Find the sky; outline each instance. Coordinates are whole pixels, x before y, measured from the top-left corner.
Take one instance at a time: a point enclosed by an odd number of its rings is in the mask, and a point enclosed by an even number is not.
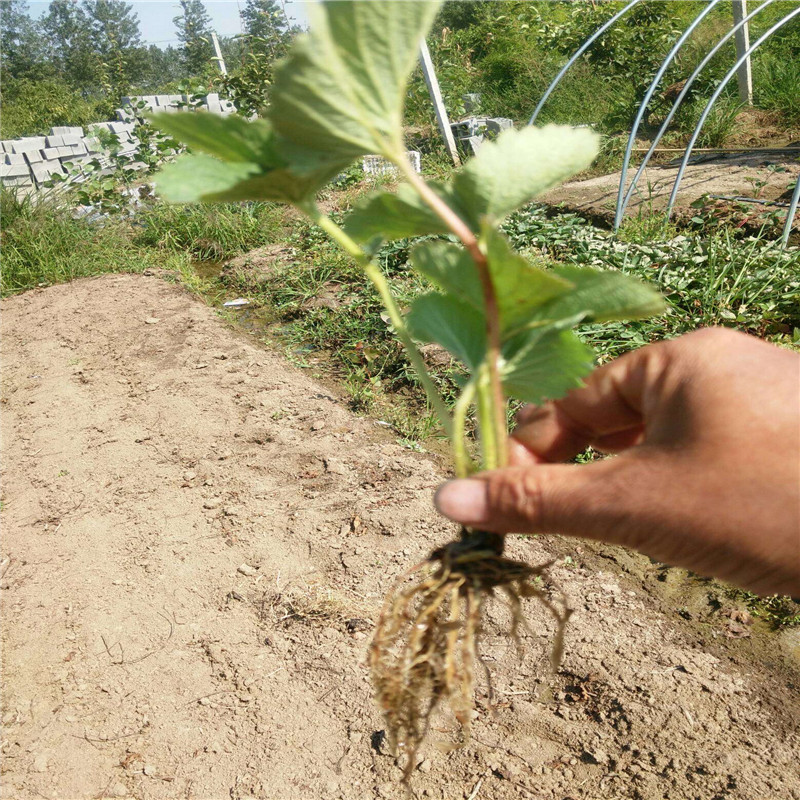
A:
[[[175,46],[179,44],[172,19],[180,13],[180,4],[172,0],[133,0],[131,4],[139,19],[142,38],[146,44],[156,44],[163,48],[169,45]],[[236,35],[242,32],[239,11],[245,0],[204,0],[204,4],[211,19],[214,30],[220,36]],[[304,6],[314,0],[285,0],[286,13],[290,20],[305,27],[307,20]],[[37,18],[47,11],[49,0],[29,0],[31,17]]]

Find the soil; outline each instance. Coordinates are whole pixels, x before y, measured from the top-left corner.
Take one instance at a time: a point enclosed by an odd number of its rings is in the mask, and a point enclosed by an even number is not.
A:
[[[766,202],[777,201],[788,205],[791,193],[787,197],[787,188],[798,175],[799,150],[767,150],[747,153],[719,153],[695,154],[685,172],[676,198],[675,217],[683,221],[696,213],[690,206],[704,195],[753,198]],[[548,204],[581,214],[597,224],[609,225],[613,223],[621,172],[613,173],[584,180],[568,182],[544,194],[541,199]],[[683,153],[677,153],[678,159],[665,164],[648,164],[625,211],[626,218],[665,209]],[[751,205],[754,213],[776,208],[756,203]],[[637,170],[631,167],[627,172],[626,187],[630,185]],[[790,143],[793,148],[800,148],[800,141]]]
[[[335,392],[223,322],[214,311],[181,288],[156,277],[114,275],[31,292],[3,301],[3,619],[3,798],[267,798],[271,800],[404,798],[400,768],[386,747],[383,722],[371,699],[364,656],[383,595],[392,580],[456,532],[431,510],[431,491],[447,474],[438,457],[405,449],[376,421],[353,416]],[[532,602],[526,658],[520,662],[504,631],[509,617],[501,604],[490,611],[483,643],[499,701],[493,710],[481,683],[471,744],[451,751],[457,725],[445,712],[436,719],[411,785],[419,798],[653,799],[800,799],[797,753],[800,718],[798,637],[777,638],[735,608],[711,613],[702,581],[688,594],[681,574],[622,550],[554,537],[512,538],[507,553],[535,564],[556,558],[551,574],[576,609],[567,633],[565,664],[555,677],[547,673],[552,620]]]

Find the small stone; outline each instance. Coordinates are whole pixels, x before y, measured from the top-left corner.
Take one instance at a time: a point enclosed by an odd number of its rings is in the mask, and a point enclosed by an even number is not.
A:
[[[311,424],[311,431],[319,431],[325,428],[325,422],[322,420],[317,420]]]
[[[419,766],[419,771],[425,773],[429,773],[432,768],[432,762],[428,759],[424,759]]]
[[[117,782],[111,788],[110,792],[113,797],[127,797],[129,793],[127,787],[122,782]]]
[[[151,777],[156,774],[156,768],[152,765],[148,764],[143,767],[143,772],[145,776]]]
[[[214,486],[214,481],[212,478],[209,478],[205,479],[204,484],[206,486]]]
[[[597,764],[604,764],[608,762],[608,756],[606,752],[599,748],[594,749],[590,751],[590,750],[585,751],[585,757],[593,762]]]
[[[206,706],[210,705],[211,701],[211,699],[207,697],[201,697],[197,702],[201,705]]]
[[[196,472],[192,471],[188,471],[183,474],[183,480],[188,481],[186,482],[191,481],[195,479],[197,477]]]
[[[237,572],[246,576],[250,577],[255,576],[258,572],[256,568],[248,564],[244,563],[237,568]]]
[[[46,771],[48,767],[48,762],[49,758],[47,753],[41,753],[35,757],[33,765],[33,770],[36,772],[41,773]]]
[[[145,319],[145,323],[150,325],[159,323],[161,319],[153,317],[149,317]]]
[[[209,510],[215,509],[219,507],[221,503],[221,498],[210,498],[203,503],[203,508]]]

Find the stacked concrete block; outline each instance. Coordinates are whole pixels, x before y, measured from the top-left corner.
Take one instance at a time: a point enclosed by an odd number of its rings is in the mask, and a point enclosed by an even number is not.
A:
[[[362,169],[366,175],[376,175],[397,174],[397,168],[381,156],[377,155],[364,155],[362,161]],[[421,172],[421,159],[419,151],[407,151],[407,155],[416,172]]]
[[[16,154],[22,154],[30,152],[37,152],[45,147],[46,137],[41,136],[35,137],[25,137],[21,139],[13,141],[9,143],[10,147],[7,151]]]
[[[30,187],[40,186],[53,175],[67,173],[64,164],[69,163],[76,167],[89,160],[96,159],[105,167],[111,162],[100,137],[100,131],[107,131],[115,134],[121,146],[119,152],[123,155],[133,153],[140,144],[133,132],[137,122],[136,113],[133,107],[141,100],[153,111],[176,111],[188,105],[189,99],[186,95],[154,95],[150,96],[123,98],[122,108],[117,111],[117,121],[93,123],[85,129],[75,126],[54,126],[46,136],[34,136],[0,141],[0,183],[7,186]],[[220,98],[218,94],[210,93],[203,107],[211,112],[225,115],[235,112],[232,102]],[[70,179],[82,180],[81,172],[72,170]]]
[[[220,114],[222,113],[222,106],[218,93],[211,93],[206,96],[204,107],[210,112]]]
[[[476,153],[485,140],[494,138],[502,131],[513,127],[513,120],[506,118],[469,117],[469,118],[451,124],[454,136],[463,149],[472,154]]]
[[[50,131],[50,135],[61,135],[83,137],[84,132],[82,127],[60,126],[62,127],[53,127]]]
[[[3,158],[3,162],[0,166],[0,180],[4,186],[30,186],[33,182],[28,164],[26,161],[24,154],[18,154],[6,153]]]
[[[59,161],[45,161],[43,160],[39,163],[30,163],[30,172],[34,179],[37,186],[41,187],[45,182],[50,180],[54,174],[62,175],[66,172]]]

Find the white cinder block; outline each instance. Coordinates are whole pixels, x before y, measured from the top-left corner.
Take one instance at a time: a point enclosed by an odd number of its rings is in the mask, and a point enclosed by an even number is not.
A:
[[[23,164],[4,164],[0,165],[0,178],[16,178],[29,175],[29,167],[23,160]]]
[[[24,157],[27,163],[31,165],[44,162],[40,150],[32,150],[24,153]]]
[[[40,150],[41,148],[45,146],[45,137],[26,137],[12,142],[10,152],[21,154],[27,152]]]

